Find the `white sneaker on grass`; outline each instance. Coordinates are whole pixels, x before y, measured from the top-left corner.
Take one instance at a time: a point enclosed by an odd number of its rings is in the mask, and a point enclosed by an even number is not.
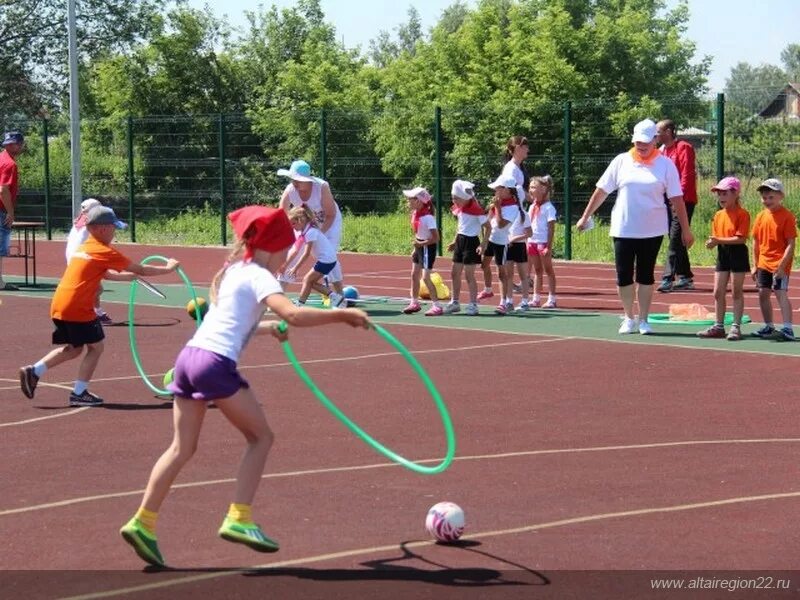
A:
[[[638,328],[640,335],[649,335],[653,333],[652,326],[646,321],[641,321]]]
[[[460,312],[461,308],[460,307],[460,303],[456,301],[449,302],[444,308],[444,314],[451,314]]]
[[[475,303],[469,303],[466,308],[465,310],[465,314],[469,316],[475,316],[479,314],[479,310],[477,304]]]

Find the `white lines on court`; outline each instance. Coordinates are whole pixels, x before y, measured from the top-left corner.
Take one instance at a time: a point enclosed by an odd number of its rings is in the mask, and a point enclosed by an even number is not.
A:
[[[80,407],[75,409],[50,415],[11,422],[6,422],[0,423],[0,428],[6,427],[17,426],[69,416],[85,411],[91,407]],[[68,385],[56,383],[45,383],[43,382],[38,385],[57,388],[70,391],[74,388]],[[14,389],[19,390],[19,385],[12,387],[0,387],[0,390]],[[18,381],[5,378],[0,378],[0,381]]]
[[[88,600],[112,597],[194,583],[240,574],[257,569],[273,569],[304,565],[357,556],[365,556],[413,548],[432,546],[436,543],[434,539],[396,544],[358,548],[257,565],[244,569],[204,573],[121,588],[64,598],[60,600]],[[524,525],[519,527],[470,533],[462,537],[463,540],[477,540],[494,537],[523,534],[541,530],[580,524],[632,517],[689,511],[724,506],[800,497],[800,492],[795,491],[708,500],[701,502],[655,507],[648,507],[623,511],[580,516],[553,521]]]
[[[521,341],[513,341],[488,344],[417,350],[410,352],[414,355],[418,355],[490,349],[500,347],[525,345],[546,343],[568,339],[548,336],[548,339],[533,339]],[[299,362],[305,365],[357,361],[401,355],[396,351],[351,356],[301,360]],[[239,365],[238,370],[248,370],[266,368],[277,368],[291,366],[288,361],[251,365]],[[139,374],[133,375],[93,379],[92,383],[125,381],[140,379]],[[41,383],[38,385],[49,385],[53,387],[64,387],[70,382],[65,382],[61,384],[57,383],[49,384]],[[18,389],[18,386],[0,386],[0,391]],[[155,374],[148,374],[149,378],[163,375],[163,371]],[[13,381],[6,379],[0,379],[0,381]],[[489,333],[499,333],[494,330]]]
[[[758,439],[696,440],[640,444],[533,450],[488,454],[460,456],[453,458],[457,462],[493,460],[547,455],[629,451],[681,447],[744,445],[773,444],[800,444],[800,438],[756,438]],[[144,493],[144,489],[139,489],[74,498],[35,505],[0,510],[0,517],[51,509],[83,503],[140,495]],[[316,475],[390,468],[399,468],[398,464],[390,462],[360,465],[311,469],[265,474],[261,479],[280,479]],[[233,483],[235,478],[220,479],[174,484],[171,489],[194,488]],[[441,462],[439,458],[414,461],[423,464]]]

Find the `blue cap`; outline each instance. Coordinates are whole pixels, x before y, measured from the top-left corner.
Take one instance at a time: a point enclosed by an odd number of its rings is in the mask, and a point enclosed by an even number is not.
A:
[[[95,206],[87,212],[86,223],[88,225],[94,225],[113,224],[118,229],[123,229],[127,227],[127,224],[118,219],[114,212],[111,208],[103,206]]]
[[[8,131],[10,132],[5,132],[4,137],[2,144],[4,146],[12,144],[24,144],[24,138],[23,134],[18,131]]]

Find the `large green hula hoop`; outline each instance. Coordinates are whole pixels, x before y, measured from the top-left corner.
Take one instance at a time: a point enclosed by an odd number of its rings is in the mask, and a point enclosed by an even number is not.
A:
[[[424,384],[436,405],[444,427],[447,444],[446,455],[440,463],[434,466],[427,466],[416,463],[400,455],[373,438],[339,409],[319,388],[301,365],[288,341],[281,342],[283,349],[289,361],[297,374],[318,400],[342,423],[369,446],[382,455],[415,472],[428,475],[440,473],[447,469],[452,462],[455,454],[456,441],[453,426],[447,407],[431,379],[419,363],[403,344],[381,326],[372,323],[371,327],[385,340],[399,352]],[[278,331],[285,332],[288,328],[285,322],[280,322]]]
[[[160,388],[153,384],[143,369],[135,337],[134,314],[134,310],[138,285],[138,281],[134,279],[131,283],[130,290],[128,312],[128,329],[131,354],[138,373],[148,388],[158,395],[163,396],[169,396],[173,394],[168,390]],[[178,267],[176,271],[179,275],[188,289],[192,299],[197,303],[197,299],[194,287],[182,268]],[[144,265],[157,260],[167,263],[168,259],[165,256],[153,255],[147,257],[140,262]],[[195,311],[198,328],[202,321],[202,317],[199,310]]]

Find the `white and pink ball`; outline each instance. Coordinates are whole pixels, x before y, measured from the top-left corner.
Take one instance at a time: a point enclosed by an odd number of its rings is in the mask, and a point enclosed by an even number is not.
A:
[[[456,504],[451,502],[439,502],[430,508],[426,516],[425,527],[429,534],[439,541],[444,542],[453,542],[459,539],[463,533],[465,528],[465,518],[463,510]]]

